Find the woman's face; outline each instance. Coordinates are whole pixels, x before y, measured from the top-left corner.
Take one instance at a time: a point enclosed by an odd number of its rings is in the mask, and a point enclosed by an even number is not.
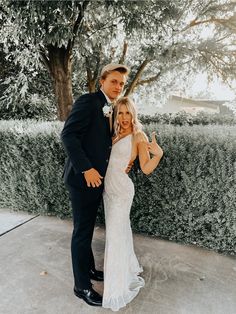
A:
[[[118,123],[120,124],[121,130],[126,131],[132,131],[132,116],[128,109],[126,105],[123,104],[119,106],[119,109],[117,115]]]

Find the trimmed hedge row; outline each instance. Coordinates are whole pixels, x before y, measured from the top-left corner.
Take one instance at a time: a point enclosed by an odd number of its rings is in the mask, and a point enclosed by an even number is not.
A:
[[[134,204],[135,209],[132,213],[132,218],[134,229],[165,238],[186,243],[191,243],[225,252],[236,253],[236,134],[236,127],[198,126],[189,127],[159,126],[152,124],[148,128],[149,133],[157,129],[159,134],[158,138],[164,150],[164,157],[159,166],[152,175],[147,177],[141,173],[135,175],[136,193]]]
[[[183,125],[208,125],[212,124],[223,125],[236,125],[236,115],[232,114],[228,114],[214,113],[214,114],[201,111],[194,115],[190,113],[184,111],[180,111],[176,113],[162,113],[164,114],[157,113],[151,116],[149,115],[139,115],[139,119],[140,119],[142,123],[146,124],[155,123],[165,124],[178,125],[182,126]]]
[[[140,232],[184,243],[191,243],[231,254],[236,254],[236,126],[178,126],[151,124],[146,127],[147,135],[156,130],[158,141],[164,151],[164,156],[158,168],[150,175],[146,176],[137,168],[132,170],[130,174],[135,185],[136,193],[131,213],[132,226],[134,231]],[[0,167],[0,191],[0,206],[62,217],[71,217],[71,210],[67,192],[61,179],[65,156],[59,137],[63,124],[59,122],[38,122],[37,121],[0,121],[0,142],[1,146]],[[103,223],[105,219],[101,208],[98,217],[98,222]]]
[[[0,121],[0,143],[1,147],[0,170],[0,178],[1,176],[0,187],[1,192],[0,201],[0,206],[33,212],[39,212],[43,214],[56,215],[60,217],[65,217],[71,215],[68,195],[64,187],[62,180],[62,174],[65,157],[59,136],[59,132],[62,127],[62,123],[58,122],[39,122],[27,120],[29,121]]]

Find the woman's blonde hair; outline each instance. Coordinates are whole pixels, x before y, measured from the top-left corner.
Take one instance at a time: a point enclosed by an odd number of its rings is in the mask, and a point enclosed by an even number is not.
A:
[[[121,97],[116,101],[114,109],[114,129],[115,135],[118,135],[120,130],[120,126],[118,122],[118,117],[119,109],[121,105],[126,105],[126,106],[132,117],[131,124],[132,122],[133,133],[136,134],[137,132],[142,130],[142,125],[138,119],[137,114],[137,113],[134,102],[128,97]]]

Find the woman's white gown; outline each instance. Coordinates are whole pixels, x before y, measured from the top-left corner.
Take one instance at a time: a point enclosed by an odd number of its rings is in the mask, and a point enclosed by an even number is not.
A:
[[[143,278],[137,275],[142,271],[134,252],[132,233],[129,216],[134,194],[134,187],[133,183],[125,171],[131,157],[132,139],[131,133],[117,142],[113,145],[107,171],[105,178],[105,186],[103,195],[104,203],[106,227],[106,239],[104,263],[104,280],[103,307],[112,309],[113,311],[117,311],[128,303],[138,294],[139,290],[145,283]]]

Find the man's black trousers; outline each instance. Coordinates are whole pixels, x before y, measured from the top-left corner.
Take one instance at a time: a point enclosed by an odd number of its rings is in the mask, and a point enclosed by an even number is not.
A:
[[[80,189],[67,185],[69,191],[71,203],[72,203],[73,221],[74,228],[72,233],[71,248],[72,265],[74,277],[74,283],[77,288],[82,289],[87,289],[91,287],[91,284],[89,276],[90,269],[95,270],[95,265],[94,258],[91,245],[92,241],[93,234],[97,213],[98,208],[102,198],[103,185],[97,188],[88,188]]]

